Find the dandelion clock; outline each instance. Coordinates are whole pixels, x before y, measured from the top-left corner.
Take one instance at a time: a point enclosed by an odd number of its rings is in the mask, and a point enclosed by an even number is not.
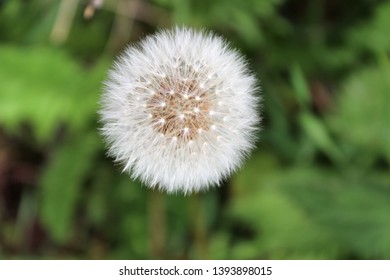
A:
[[[157,187],[169,193],[176,192],[190,193],[207,189],[211,186],[216,185],[242,165],[243,161],[254,146],[255,136],[259,124],[257,87],[255,78],[248,70],[246,61],[221,38],[213,34],[186,28],[176,28],[168,31],[161,31],[144,39],[140,43],[128,47],[116,61],[108,74],[101,101],[100,117],[102,124],[102,133],[109,147],[109,154],[124,166],[124,170],[150,187]]]

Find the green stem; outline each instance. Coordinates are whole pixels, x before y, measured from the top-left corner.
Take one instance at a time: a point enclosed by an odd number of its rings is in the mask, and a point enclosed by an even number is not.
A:
[[[205,217],[205,199],[203,194],[199,194],[192,197],[192,210],[193,228],[194,244],[197,258],[202,259],[208,259],[209,254],[208,253],[207,225]]]
[[[166,254],[166,226],[165,228],[166,220],[166,216],[165,197],[158,189],[150,191],[149,202],[149,228],[150,246],[151,250],[150,254],[152,259],[163,259]]]

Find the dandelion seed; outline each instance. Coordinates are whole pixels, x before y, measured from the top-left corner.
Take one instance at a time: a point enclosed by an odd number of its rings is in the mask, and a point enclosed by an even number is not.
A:
[[[100,116],[103,126],[101,131],[108,144],[110,155],[125,166],[124,170],[134,178],[138,178],[149,187],[158,187],[170,193],[177,192],[189,193],[206,189],[218,183],[239,168],[253,147],[259,123],[257,87],[255,77],[248,71],[246,61],[222,39],[215,35],[186,28],[176,28],[147,37],[136,46],[131,46],[118,58],[107,78],[101,102]],[[139,106],[140,96],[143,104]]]

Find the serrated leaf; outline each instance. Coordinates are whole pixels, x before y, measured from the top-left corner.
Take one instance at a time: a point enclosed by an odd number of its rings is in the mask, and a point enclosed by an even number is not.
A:
[[[43,48],[0,47],[0,124],[10,131],[15,131],[21,123],[28,123],[33,129],[34,135],[40,143],[45,143],[52,137],[59,124],[66,124],[70,129],[75,130],[85,127],[94,118],[97,107],[97,100],[99,95],[103,73],[102,68],[98,69],[99,75],[92,73],[84,73],[74,61],[58,50]]]

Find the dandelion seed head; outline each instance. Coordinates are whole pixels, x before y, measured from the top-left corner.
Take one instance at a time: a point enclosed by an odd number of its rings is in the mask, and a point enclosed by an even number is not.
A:
[[[138,178],[150,187],[158,187],[167,191],[189,193],[206,189],[219,183],[242,165],[243,161],[254,146],[255,134],[259,127],[258,98],[255,77],[248,71],[246,61],[221,38],[212,34],[185,28],[176,28],[168,31],[161,31],[142,40],[138,45],[128,47],[115,63],[107,78],[101,103],[100,116],[103,124],[102,132],[108,144],[110,154],[116,161],[124,164],[124,171],[129,172],[133,178]]]

